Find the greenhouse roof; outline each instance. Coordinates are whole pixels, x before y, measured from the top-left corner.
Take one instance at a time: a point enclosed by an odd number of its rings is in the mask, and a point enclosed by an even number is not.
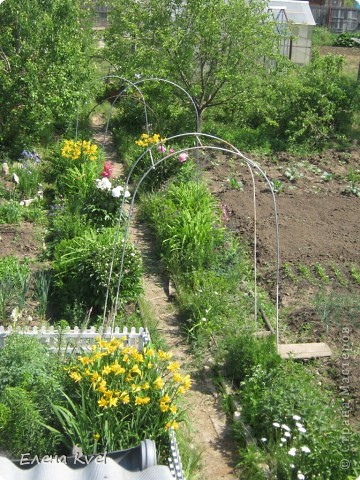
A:
[[[278,10],[283,9],[285,12],[288,20],[296,24],[301,24],[310,25],[314,26],[316,23],[312,14],[308,1],[288,0],[270,0],[268,5],[271,10]]]

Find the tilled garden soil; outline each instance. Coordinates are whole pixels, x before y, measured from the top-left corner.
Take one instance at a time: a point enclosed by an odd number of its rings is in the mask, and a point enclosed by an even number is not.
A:
[[[348,379],[352,398],[352,423],[360,425],[360,324],[359,279],[352,272],[360,271],[359,243],[360,235],[360,198],[349,191],[351,174],[359,170],[360,150],[355,148],[349,153],[330,151],[311,157],[301,159],[282,154],[275,158],[251,157],[281,191],[275,194],[278,213],[280,252],[280,324],[282,340],[290,343],[301,342],[327,342],[333,352],[331,358],[320,360],[315,363],[322,380],[330,383],[338,394],[345,377],[344,347],[351,347],[351,355]],[[228,226],[240,239],[253,247],[254,243],[254,224],[256,231],[258,281],[269,293],[270,297],[275,298],[276,236],[274,204],[270,189],[265,180],[254,169],[256,200],[256,222],[254,218],[253,182],[248,168],[239,161],[224,156],[212,161],[205,174],[211,189],[219,200],[226,217]]]

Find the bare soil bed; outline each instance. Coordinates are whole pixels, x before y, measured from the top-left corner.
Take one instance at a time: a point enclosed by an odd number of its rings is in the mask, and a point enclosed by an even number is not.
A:
[[[360,151],[355,147],[350,153],[331,151],[301,159],[282,154],[275,158],[251,158],[255,160],[271,181],[281,186],[282,191],[276,194],[279,224],[281,277],[280,282],[280,324],[282,341],[291,343],[324,341],[331,347],[332,355],[330,359],[318,360],[314,364],[321,379],[331,384],[338,395],[344,380],[344,362],[342,355],[345,347],[351,346],[349,387],[352,398],[352,423],[359,425],[360,415],[360,307],[359,301],[360,285],[351,273],[353,268],[360,270],[359,244],[360,232],[360,198],[348,192],[348,173],[359,169]],[[228,218],[227,225],[243,241],[254,246],[254,206],[252,180],[248,168],[222,156],[211,163],[205,175],[211,189],[218,198]],[[274,299],[275,293],[276,240],[274,207],[270,189],[261,176],[255,175],[258,280]],[[290,181],[288,171],[296,177]]]

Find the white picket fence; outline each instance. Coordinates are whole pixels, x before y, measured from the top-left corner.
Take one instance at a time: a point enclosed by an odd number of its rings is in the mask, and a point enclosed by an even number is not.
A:
[[[90,351],[96,340],[100,338],[105,340],[116,339],[122,339],[127,346],[135,346],[140,352],[146,344],[150,342],[150,336],[148,331],[141,326],[137,332],[134,326],[129,330],[126,326],[121,330],[117,326],[113,331],[110,327],[103,330],[100,328],[97,332],[95,326],[88,329],[80,329],[78,326],[73,329],[67,328],[63,330],[57,330],[53,327],[38,327],[16,328],[0,326],[0,348],[3,348],[7,337],[13,333],[35,337],[42,343],[48,346],[49,350],[53,352],[70,353],[80,353]]]

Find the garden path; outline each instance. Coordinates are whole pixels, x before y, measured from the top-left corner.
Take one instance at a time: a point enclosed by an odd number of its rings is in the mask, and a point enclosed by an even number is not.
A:
[[[203,480],[233,480],[239,478],[235,470],[236,457],[235,448],[230,436],[225,414],[221,411],[220,398],[210,378],[210,367],[206,365],[199,365],[189,351],[188,346],[181,332],[181,322],[176,307],[169,294],[167,283],[161,271],[161,265],[154,255],[153,240],[148,228],[137,217],[135,212],[130,234],[132,241],[142,253],[145,273],[143,277],[143,287],[146,304],[153,318],[157,319],[157,330],[173,354],[175,359],[179,361],[184,372],[190,374],[192,378],[192,386],[185,399],[189,422],[190,433],[193,443],[188,448],[193,449],[195,457],[197,452],[201,453],[200,468],[196,478]],[[94,140],[103,145],[106,153],[106,160],[111,162],[113,169],[112,175],[117,177],[123,175],[123,167],[117,156],[110,134],[104,140],[103,126],[105,121],[97,115],[93,120],[94,134]]]

